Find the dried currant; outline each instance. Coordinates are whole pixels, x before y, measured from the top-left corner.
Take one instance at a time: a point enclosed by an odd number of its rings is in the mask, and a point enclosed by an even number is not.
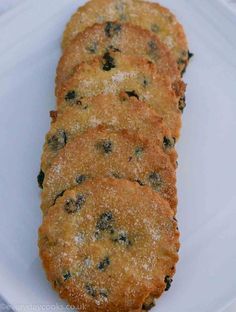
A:
[[[129,238],[128,237],[128,233],[125,231],[120,231],[116,233],[115,232],[113,239],[112,239],[113,241],[122,245],[128,246],[131,245],[131,242]]]
[[[103,231],[112,229],[113,217],[112,213],[109,211],[107,211],[100,215],[98,222],[97,220],[96,228],[99,230]]]
[[[109,71],[113,68],[115,68],[115,61],[113,57],[111,56],[109,52],[106,52],[103,57],[103,70],[105,71]]]
[[[87,283],[85,286],[86,293],[92,297],[96,297],[97,293],[96,289],[95,288],[91,283]]]
[[[58,113],[57,111],[50,111],[50,116],[51,118],[53,123],[56,122]]]
[[[85,202],[85,196],[81,194],[79,194],[76,200],[72,199],[67,199],[64,206],[65,211],[70,214],[73,213],[74,213],[80,210],[82,206]]]
[[[143,81],[143,86],[146,87],[147,87],[149,83],[147,78],[144,78]]]
[[[140,186],[144,186],[145,185],[141,180],[137,179],[136,182],[139,183]]]
[[[71,273],[68,271],[63,274],[64,281],[66,281],[71,278]]]
[[[136,146],[134,153],[137,158],[142,156],[144,149],[143,147],[138,146],[137,148]]]
[[[156,24],[152,24],[151,27],[151,31],[156,32],[154,33],[158,33],[160,31],[160,27]]]
[[[97,268],[98,270],[104,272],[110,264],[110,260],[109,257],[105,257],[98,265]]]
[[[123,178],[122,177],[122,175],[116,172],[112,172],[111,174],[114,178],[119,179]]]
[[[148,297],[142,307],[142,310],[147,311],[148,311],[154,307],[155,305],[154,301],[152,297],[149,298]]]
[[[188,52],[188,59],[192,58],[194,55],[194,54],[189,51]]]
[[[45,176],[44,172],[41,170],[40,171],[37,177],[38,184],[41,189],[43,189],[43,183]]]
[[[105,31],[105,35],[108,37],[112,37],[117,34],[121,31],[121,24],[111,22],[107,22],[104,30]]]
[[[108,298],[108,291],[107,290],[103,288],[104,289],[100,289],[99,293],[101,297],[102,296],[104,298]]]
[[[156,42],[155,42],[151,40],[151,41],[148,42],[148,53],[152,58],[156,58],[158,53],[158,48]]]
[[[175,146],[175,142],[176,142],[175,138],[164,137],[163,140],[163,142],[164,148],[168,149],[169,148],[173,148]]]
[[[166,286],[165,291],[168,291],[170,289],[172,281],[173,281],[171,277],[170,276],[166,276],[164,282],[165,280]]]
[[[185,106],[186,108],[186,104],[185,100],[186,100],[185,96],[184,96],[180,98],[178,107],[181,112],[183,113]]]
[[[113,145],[111,141],[109,140],[103,140],[96,144],[97,149],[98,149],[104,153],[107,154],[111,153],[113,149]]]
[[[66,94],[65,99],[68,103],[69,102],[75,100],[77,97],[77,95],[76,91],[72,90],[71,90]]]
[[[116,52],[121,52],[121,50],[117,48],[112,45],[109,45],[107,49],[106,49],[108,53],[109,51]]]
[[[57,151],[61,149],[66,145],[67,141],[67,136],[64,130],[58,130],[57,133],[56,133],[49,138],[47,142],[52,151]]]
[[[97,42],[92,42],[88,47],[87,45],[86,49],[89,53],[94,54],[97,52],[98,43]]]
[[[157,190],[159,190],[162,185],[162,180],[160,175],[156,172],[152,172],[149,176],[148,179],[152,187],[153,188]]]
[[[87,178],[86,175],[78,175],[76,178],[77,185],[78,183],[79,185],[83,183],[83,181],[84,183]]]
[[[130,97],[137,97],[135,98],[139,99],[139,97],[135,91],[134,90],[132,91],[126,91],[125,93]]]

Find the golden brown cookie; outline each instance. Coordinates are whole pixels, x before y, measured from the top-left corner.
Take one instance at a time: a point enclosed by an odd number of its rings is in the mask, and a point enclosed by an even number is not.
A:
[[[176,186],[176,179],[175,168],[171,163],[168,155],[164,153],[161,148],[150,143],[148,139],[130,131],[123,130],[115,131],[105,127],[100,126],[75,137],[62,149],[54,159],[51,165],[45,173],[42,194],[42,203],[41,207],[44,212],[55,203],[56,199],[63,194],[64,191],[94,177],[107,177],[124,178],[130,180],[139,182],[140,185],[148,185],[161,194],[170,204],[171,207],[175,212],[177,203]]]
[[[66,107],[62,112],[54,113],[50,130],[47,134],[42,155],[41,168],[43,172],[45,172],[59,151],[72,139],[78,134],[84,132],[89,128],[93,128],[99,125],[106,125],[114,129],[125,129],[135,131],[139,134],[146,136],[152,144],[157,145],[162,148],[164,152],[170,156],[171,162],[175,165],[177,158],[177,154],[174,147],[174,141],[171,137],[170,132],[164,125],[162,120],[153,109],[149,108],[147,104],[138,100],[136,97],[130,97],[126,94],[118,96],[111,94],[107,95],[99,95],[95,97],[82,99],[80,105]]]
[[[103,57],[96,57],[91,62],[83,63],[76,67],[73,75],[60,89],[58,93],[57,106],[59,111],[68,106],[80,105],[80,100],[86,97],[95,96],[99,94],[118,94],[122,91],[128,92],[132,96],[134,96],[146,102],[150,107],[154,108],[159,116],[163,118],[164,123],[171,131],[172,137],[177,138],[179,137],[181,125],[181,115],[182,103],[185,89],[185,85],[179,78],[172,83],[168,77],[158,73],[156,65],[144,59],[133,56],[126,56],[119,53],[111,53],[107,52]]]
[[[158,297],[169,288],[178,258],[179,240],[179,234],[173,213],[168,204],[155,192],[147,187],[142,187],[135,183],[124,180],[108,179],[94,179],[65,192],[48,211],[39,230],[39,244],[40,254],[48,279],[61,298],[65,299],[80,311],[97,311],[112,312],[147,311],[154,305],[153,300]]]
[[[110,51],[120,51],[120,53],[127,55],[134,55],[143,57],[156,63],[159,73],[166,75],[174,81],[179,77],[179,71],[175,59],[169,50],[159,39],[156,35],[147,30],[144,30],[137,26],[130,24],[125,24],[108,22],[101,24],[95,24],[76,36],[74,40],[66,47],[58,65],[57,71],[56,86],[58,90],[63,82],[69,78],[73,73],[74,67],[84,61],[89,61],[95,57],[93,56],[101,56]],[[107,32],[107,29],[115,29],[116,31]]]
[[[88,27],[96,23],[103,23],[108,21],[112,22],[117,21],[121,23],[130,23],[153,32],[158,35],[160,39],[171,51],[175,57],[176,61],[181,72],[186,68],[189,58],[188,46],[186,37],[182,25],[177,20],[173,13],[171,13],[168,9],[161,6],[157,3],[135,0],[93,0],[88,2],[83,6],[79,8],[77,12],[72,17],[66,27],[63,38],[62,44],[63,48],[67,47],[76,36],[80,32],[84,31]],[[108,35],[117,30],[112,27],[107,27],[107,31]]]

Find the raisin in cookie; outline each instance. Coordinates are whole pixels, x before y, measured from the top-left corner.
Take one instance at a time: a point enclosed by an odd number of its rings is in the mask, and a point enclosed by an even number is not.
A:
[[[83,61],[91,60],[95,56],[100,56],[110,51],[119,51],[123,54],[141,56],[150,60],[156,63],[159,72],[170,77],[173,80],[179,77],[179,71],[175,60],[172,54],[169,50],[159,39],[156,35],[147,30],[144,30],[137,26],[129,24],[124,24],[108,22],[101,24],[96,24],[77,35],[75,39],[68,45],[63,54],[58,65],[57,72],[56,85],[57,89],[60,88],[61,84],[72,75],[74,67]],[[116,31],[111,32],[107,32],[108,29],[116,29]]]
[[[185,84],[179,79],[172,83],[168,77],[158,73],[156,65],[144,59],[133,56],[128,56],[113,52],[112,54],[108,52],[102,57],[96,57],[90,62],[83,63],[77,66],[72,77],[59,89],[57,101],[58,110],[63,110],[64,107],[80,105],[80,100],[86,97],[94,96],[100,94],[118,94],[123,91],[148,103],[151,107],[155,109],[158,115],[163,118],[164,123],[171,131],[172,137],[177,138],[179,137],[181,125],[181,116],[182,104],[185,88]]]
[[[171,50],[174,56],[181,72],[186,68],[189,58],[188,46],[186,37],[182,25],[178,22],[176,18],[168,9],[161,6],[157,3],[153,3],[144,1],[132,0],[93,0],[88,2],[83,6],[79,8],[77,12],[72,17],[67,25],[64,33],[62,46],[64,48],[70,45],[71,41],[75,38],[78,33],[84,31],[87,27],[97,23],[102,23],[108,21],[117,21],[121,23],[130,23],[153,32],[158,35],[161,41]],[[108,26],[107,31],[108,35],[118,30]],[[132,45],[132,41],[128,44]]]
[[[42,194],[42,209],[44,212],[55,203],[55,200],[62,195],[65,190],[94,177],[107,177],[124,178],[129,180],[136,181],[142,185],[149,185],[170,203],[171,208],[175,211],[177,203],[175,167],[171,163],[169,157],[165,154],[161,148],[150,143],[149,140],[130,131],[124,130],[117,131],[101,126],[99,126],[73,138],[58,154],[54,159],[50,167],[45,173]]]
[[[155,192],[147,187],[142,187],[135,183],[124,180],[106,179],[95,179],[67,191],[57,201],[44,217],[43,222],[39,230],[39,243],[40,255],[49,281],[62,298],[66,300],[80,311],[101,311],[112,312],[147,311],[154,305],[153,301],[169,288],[178,258],[179,240],[179,234],[176,221],[168,203]]]
[[[170,132],[164,125],[162,120],[153,109],[149,108],[147,104],[139,100],[135,97],[130,97],[125,93],[119,96],[113,95],[99,95],[95,97],[81,99],[80,105],[66,107],[62,112],[54,113],[51,124],[51,128],[46,137],[42,157],[41,166],[42,172],[46,172],[54,158],[65,145],[79,133],[82,133],[88,129],[104,124],[115,129],[125,129],[132,130],[149,138],[150,142],[161,147],[170,157],[173,164],[175,164],[177,159],[177,154],[174,147],[174,140],[170,137]]]

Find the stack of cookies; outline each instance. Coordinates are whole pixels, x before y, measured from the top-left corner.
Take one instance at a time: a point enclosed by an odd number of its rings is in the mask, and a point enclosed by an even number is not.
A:
[[[80,311],[134,312],[150,310],[154,305],[154,300],[170,287],[178,259],[179,233],[175,216],[177,204],[176,177],[177,159],[175,143],[179,139],[182,115],[185,105],[185,85],[181,78],[191,56],[183,29],[173,14],[167,9],[158,4],[136,0],[92,0],[79,9],[72,17],[65,29],[62,46],[64,52],[57,67],[56,86],[57,109],[51,112],[51,128],[46,136],[38,181],[42,189],[42,201],[43,221],[39,231],[39,244],[40,254],[48,279],[63,298]]]

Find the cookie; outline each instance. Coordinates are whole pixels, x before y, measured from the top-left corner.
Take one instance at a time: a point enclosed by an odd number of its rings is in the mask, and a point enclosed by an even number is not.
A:
[[[156,114],[154,110],[148,107],[146,103],[142,102],[134,97],[129,97],[126,93],[119,96],[113,95],[99,95],[95,97],[82,99],[80,105],[66,107],[62,112],[54,113],[50,130],[46,137],[42,157],[41,166],[42,172],[46,172],[51,163],[60,150],[72,139],[78,134],[84,132],[89,128],[93,128],[99,125],[107,125],[115,129],[125,129],[134,131],[149,138],[150,142],[161,147],[170,157],[171,161],[175,165],[177,158],[177,154],[174,147],[174,141],[170,135],[170,131],[165,127],[161,118]],[[169,142],[168,146],[165,142]]]
[[[77,12],[72,17],[66,27],[63,38],[62,46],[64,48],[70,45],[71,41],[75,38],[78,33],[83,31],[88,27],[96,23],[103,23],[107,21],[117,21],[120,23],[130,23],[157,34],[160,39],[170,50],[173,54],[181,72],[186,68],[189,58],[188,46],[186,37],[182,25],[178,22],[176,18],[168,9],[163,7],[156,3],[134,0],[93,0],[88,2],[83,6],[79,8]],[[107,27],[107,32],[108,34],[116,31],[116,29]]]
[[[63,54],[58,65],[56,82],[57,90],[61,86],[63,82],[69,78],[73,73],[74,67],[84,61],[88,61],[94,58],[94,56],[101,56],[110,51],[117,51],[126,55],[134,55],[146,58],[156,63],[159,73],[166,75],[171,79],[174,80],[179,77],[179,71],[174,57],[165,44],[162,43],[156,35],[147,30],[144,30],[137,26],[130,24],[124,24],[108,22],[101,24],[95,24],[76,36],[74,40],[68,45]],[[108,29],[116,29],[116,31],[108,31]]]
[[[147,187],[142,187],[135,183],[124,180],[106,179],[94,179],[65,192],[48,211],[39,230],[39,247],[41,259],[49,281],[62,298],[66,300],[81,312],[105,311],[109,312],[148,311],[154,304],[153,299],[158,297],[169,288],[178,258],[179,240],[179,234],[176,221],[168,203],[155,192]]]
[[[156,65],[144,59],[133,56],[127,56],[114,52],[112,53],[106,52],[103,57],[96,57],[90,62],[81,64],[77,66],[72,77],[61,87],[57,95],[57,106],[59,111],[68,106],[80,105],[80,100],[86,97],[90,97],[100,94],[118,94],[122,91],[128,92],[128,94],[146,102],[150,107],[154,108],[159,116],[163,118],[164,123],[171,131],[171,136],[177,139],[180,134],[182,109],[182,105],[185,88],[185,84],[179,79],[172,83],[166,76],[157,72]]]
[[[45,173],[42,194],[42,203],[41,207],[44,212],[55,203],[56,199],[63,194],[64,191],[95,177],[109,177],[122,178],[138,182],[141,185],[147,185],[151,187],[170,203],[171,208],[175,211],[177,203],[175,167],[171,163],[169,157],[165,154],[161,148],[150,143],[148,139],[130,131],[124,130],[116,131],[99,125],[97,128],[91,129],[81,135],[74,137],[58,154],[53,161],[51,165]]]

